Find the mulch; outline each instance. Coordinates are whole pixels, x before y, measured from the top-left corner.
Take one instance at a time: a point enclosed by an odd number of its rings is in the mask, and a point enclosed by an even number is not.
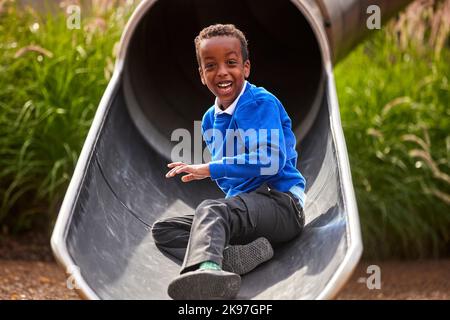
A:
[[[405,300],[415,299],[418,300],[427,300],[431,299],[440,300],[450,300],[450,259],[442,259],[440,260],[389,261],[371,262],[365,261],[361,261],[354,272],[351,278],[340,293],[337,299],[353,299],[388,300],[396,299]],[[369,289],[367,285],[367,279],[373,274],[366,269],[372,265],[376,265],[380,267],[381,281],[380,289]]]
[[[67,278],[64,270],[55,262],[46,236],[37,234],[29,234],[18,237],[0,236],[0,300],[73,300],[80,299],[76,292],[67,288]],[[440,260],[394,261],[361,261],[345,286],[341,291],[337,298],[349,300],[356,299],[437,299],[450,300],[450,258]],[[372,274],[366,270],[371,265],[376,265],[380,267],[381,275],[380,289],[368,289],[367,280]]]
[[[72,290],[69,290],[66,285],[66,276],[64,270],[57,265],[50,248],[48,237],[42,234],[29,233],[24,235],[15,237],[0,235],[0,300],[26,300],[30,299],[37,300],[66,300],[79,299],[78,295]]]

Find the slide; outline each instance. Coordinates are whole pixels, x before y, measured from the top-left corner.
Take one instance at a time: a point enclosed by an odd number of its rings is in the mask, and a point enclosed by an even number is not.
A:
[[[298,166],[307,181],[305,212],[307,225],[301,236],[276,250],[274,258],[243,277],[238,299],[333,299],[350,276],[362,253],[362,245],[359,221],[345,142],[341,125],[332,67],[332,51],[322,19],[308,1],[274,1],[269,5],[262,6],[260,1],[248,0],[209,1],[193,0],[150,0],[140,2],[123,33],[114,73],[101,101],[81,153],[57,220],[51,242],[56,259],[67,272],[68,282],[85,299],[169,299],[166,286],[179,272],[181,262],[162,253],[156,248],[151,235],[151,223],[162,217],[193,213],[197,205],[205,199],[225,196],[210,178],[183,184],[179,178],[165,179],[173,147],[180,141],[173,141],[173,131],[181,128],[191,133],[193,149],[206,147],[196,139],[202,115],[213,102],[212,94],[200,83],[193,39],[203,27],[215,23],[233,23],[247,34],[252,69],[249,81],[276,94],[289,114],[297,138]]]

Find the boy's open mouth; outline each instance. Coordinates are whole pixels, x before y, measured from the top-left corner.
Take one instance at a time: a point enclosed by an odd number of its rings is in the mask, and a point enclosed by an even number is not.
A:
[[[223,95],[230,93],[232,89],[232,81],[222,81],[224,82],[220,82],[217,84],[218,90],[219,88],[219,93]]]

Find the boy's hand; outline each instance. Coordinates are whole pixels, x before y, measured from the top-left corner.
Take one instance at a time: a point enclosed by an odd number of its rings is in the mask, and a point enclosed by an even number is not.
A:
[[[198,180],[210,177],[209,164],[188,165],[182,162],[174,162],[167,165],[171,170],[166,174],[166,178],[174,177],[177,174],[184,172],[189,173],[180,179],[184,182],[189,182],[193,180]]]

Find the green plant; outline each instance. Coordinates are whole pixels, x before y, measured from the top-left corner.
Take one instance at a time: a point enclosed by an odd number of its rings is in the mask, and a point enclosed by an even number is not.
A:
[[[448,255],[450,246],[450,92],[448,76],[450,72],[450,54],[448,45],[450,18],[450,0],[437,5],[432,1],[415,3],[401,16],[360,46],[336,67],[336,80],[344,130],[348,147],[354,185],[361,217],[362,229],[366,257],[374,258],[399,257],[412,258]]]
[[[133,5],[123,3],[117,10],[111,3],[118,5],[120,1],[93,1],[88,10],[82,11],[80,29],[69,29],[66,23],[68,17],[64,9],[70,2],[62,2],[63,8],[49,9],[39,13],[29,7],[23,8],[14,1],[1,1],[0,10],[0,222],[3,226],[17,231],[27,229],[37,224],[46,225],[54,219],[69,181],[98,103],[111,76],[117,43]]]

